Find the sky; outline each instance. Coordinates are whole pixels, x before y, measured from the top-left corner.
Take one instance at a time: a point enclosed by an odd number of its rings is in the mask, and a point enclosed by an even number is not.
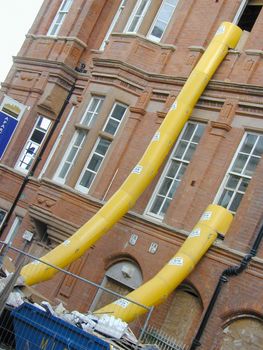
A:
[[[12,64],[12,56],[15,56],[18,52],[25,38],[26,33],[28,32],[44,0],[0,0],[2,4],[0,12],[0,37],[1,41],[0,58],[0,82],[4,81]]]

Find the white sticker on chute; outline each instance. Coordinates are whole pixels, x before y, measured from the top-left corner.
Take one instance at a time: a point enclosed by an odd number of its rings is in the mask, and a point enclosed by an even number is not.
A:
[[[218,29],[216,33],[216,35],[219,35],[224,33],[225,31],[225,26],[223,25],[221,25]]]
[[[40,264],[40,261],[36,260],[35,260],[31,263],[34,265],[36,265]]]
[[[210,211],[206,211],[208,212],[204,212],[201,218],[202,222],[203,221],[209,220],[212,216],[212,212]]]
[[[176,258],[172,258],[169,262],[168,265],[182,266],[184,261],[182,257],[174,257]]]
[[[143,168],[141,165],[136,165],[132,171],[132,173],[136,174],[140,174],[142,172]]]
[[[170,111],[178,109],[177,108],[177,101],[175,101],[172,105],[170,109]]]
[[[70,244],[70,240],[65,240],[62,244],[66,246]]]
[[[157,131],[154,136],[153,135],[152,141],[159,141],[160,139],[160,131]]]
[[[192,231],[189,236],[190,237],[199,237],[201,232],[200,228],[197,228],[193,230]]]
[[[116,301],[113,303],[122,307],[122,308],[126,308],[130,303],[128,300],[122,299],[120,299]]]

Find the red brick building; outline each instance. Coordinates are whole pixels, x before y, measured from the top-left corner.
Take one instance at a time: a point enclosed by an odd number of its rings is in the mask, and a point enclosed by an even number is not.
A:
[[[253,247],[261,225],[263,201],[263,86],[263,1],[174,0],[45,0],[28,34],[0,91],[0,110],[11,117],[16,127],[11,135],[10,142],[1,141],[0,186],[0,214],[3,238],[17,246],[23,245],[22,235],[26,229],[34,233],[31,252],[39,256],[69,237],[97,211],[118,188],[140,158],[178,93],[222,21],[235,22],[245,31],[236,49],[230,51],[205,90],[169,156],[153,182],[137,202],[133,209],[81,258],[69,267],[70,271],[122,293],[135,288],[155,275],[182,244],[208,204],[216,203],[228,208],[234,215],[234,221],[224,241],[217,241],[186,281],[160,306],[155,309],[150,324],[190,346],[199,328],[222,272],[230,266],[239,265]],[[261,349],[263,338],[263,311],[262,296],[263,274],[263,245],[259,245],[247,268],[224,283],[200,337],[201,349]],[[108,299],[74,279],[58,274],[54,279],[39,286],[50,298],[61,300],[69,307],[84,311],[102,304]],[[123,269],[130,269],[131,274],[127,280]],[[12,213],[7,215],[16,198],[17,202]],[[23,190],[17,198],[21,186]]]

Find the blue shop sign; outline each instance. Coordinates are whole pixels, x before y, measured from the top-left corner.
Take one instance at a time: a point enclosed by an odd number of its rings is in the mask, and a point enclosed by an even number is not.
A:
[[[18,120],[8,115],[3,112],[0,112],[0,158],[1,158],[13,134],[18,123]]]

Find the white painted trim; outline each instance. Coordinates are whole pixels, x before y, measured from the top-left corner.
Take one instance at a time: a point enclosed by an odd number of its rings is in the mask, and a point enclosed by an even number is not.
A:
[[[40,173],[38,178],[42,178],[42,177],[50,163],[51,159],[53,158],[54,154],[57,149],[63,135],[66,127],[68,124],[74,111],[75,107],[73,106],[70,111],[62,128],[53,146],[45,163]]]
[[[136,15],[137,11],[139,8],[143,0],[137,0],[137,2],[133,10],[127,23],[127,24],[124,29],[124,33],[136,33],[138,30],[148,9],[151,2],[151,0],[147,0],[147,2],[139,19],[139,20],[136,25],[133,31],[129,31],[128,29],[132,23]]]

